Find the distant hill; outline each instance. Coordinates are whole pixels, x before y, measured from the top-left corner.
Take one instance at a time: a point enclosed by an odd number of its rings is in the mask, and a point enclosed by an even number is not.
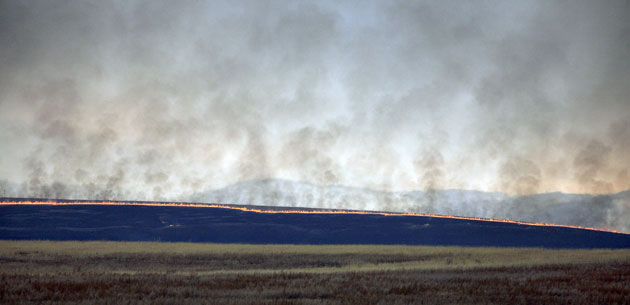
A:
[[[334,185],[318,185],[304,182],[276,179],[265,179],[240,182],[220,189],[201,192],[192,195],[188,200],[198,202],[214,202],[253,205],[371,210],[426,213],[431,214],[503,219],[614,229],[619,231],[630,232],[630,190],[615,194],[603,195],[551,193],[521,196],[511,196],[501,193],[464,190],[445,190],[390,192]]]
[[[388,211],[403,212],[415,212],[432,214],[487,218],[508,219],[531,222],[551,223],[609,229],[630,233],[630,190],[605,195],[552,193],[518,196],[511,196],[503,193],[453,189],[420,191],[385,191],[337,185],[319,185],[306,182],[277,179],[264,179],[239,182],[219,189],[207,190],[189,194],[181,194],[165,200],[268,206]],[[0,197],[34,196],[44,198],[57,198],[103,200],[153,200],[150,196],[133,194],[130,190],[108,189],[94,185],[42,185],[35,191],[27,187],[0,181]]]

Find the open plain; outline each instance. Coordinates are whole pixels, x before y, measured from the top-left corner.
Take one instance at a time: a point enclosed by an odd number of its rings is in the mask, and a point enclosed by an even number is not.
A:
[[[630,250],[560,250],[533,248],[489,248],[359,245],[263,245],[187,243],[0,241],[0,304],[104,304],[408,304],[630,304]]]

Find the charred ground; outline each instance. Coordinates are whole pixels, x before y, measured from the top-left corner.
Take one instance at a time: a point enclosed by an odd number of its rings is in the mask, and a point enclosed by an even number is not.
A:
[[[34,199],[20,199],[11,198],[1,200],[4,204],[0,205],[0,239],[16,240],[92,240],[131,241],[205,242],[216,243],[283,244],[381,244],[524,247],[569,248],[630,248],[630,235],[610,232],[554,226],[544,226],[471,219],[456,219],[445,217],[369,214],[326,213],[300,213],[300,211],[318,211],[313,209],[295,209],[290,213],[259,213],[231,208],[184,206],[170,206],[164,203],[127,201],[104,205],[94,201],[56,200],[57,203],[74,203],[69,205],[38,204],[34,205],[18,204]],[[283,208],[251,206],[258,209],[277,210]],[[239,209],[248,206],[231,206]]]

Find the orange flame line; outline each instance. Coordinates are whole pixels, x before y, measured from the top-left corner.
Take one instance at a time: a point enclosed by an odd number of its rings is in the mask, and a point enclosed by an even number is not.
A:
[[[630,235],[630,233],[623,232],[598,228],[568,225],[539,223],[535,222],[526,222],[511,220],[474,217],[453,216],[408,212],[402,212],[398,213],[390,212],[364,211],[332,210],[268,210],[248,207],[219,204],[192,203],[178,202],[127,202],[105,201],[87,201],[65,202],[45,200],[41,201],[6,201],[0,202],[0,206],[5,205],[97,205],[120,206],[135,206],[184,207],[207,208],[218,208],[265,214],[341,214],[364,215],[401,216],[417,216],[438,218],[479,221],[516,224],[520,225],[580,229]]]

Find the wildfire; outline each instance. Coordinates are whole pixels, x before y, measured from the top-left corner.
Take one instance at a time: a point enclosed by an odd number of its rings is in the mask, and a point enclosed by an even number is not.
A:
[[[533,226],[556,227],[578,229],[624,234],[630,234],[623,232],[598,228],[567,225],[517,221],[513,220],[472,217],[442,215],[407,212],[390,212],[368,211],[344,210],[296,210],[286,209],[278,210],[219,204],[194,203],[178,202],[135,202],[113,201],[71,201],[37,200],[35,201],[0,201],[0,206],[5,205],[98,205],[121,206],[142,206],[173,207],[215,208],[235,210],[246,212],[269,214],[342,214],[365,215],[398,216],[416,216],[440,218],[505,223]]]

